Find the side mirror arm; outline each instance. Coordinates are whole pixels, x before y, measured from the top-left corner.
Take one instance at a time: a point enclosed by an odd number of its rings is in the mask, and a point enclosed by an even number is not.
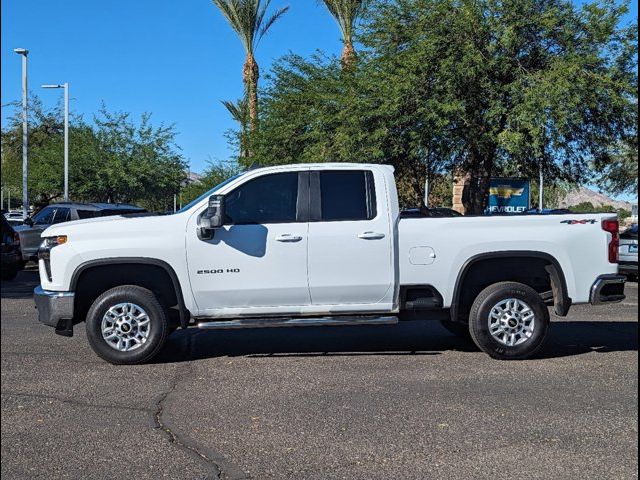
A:
[[[198,238],[201,240],[212,240],[215,235],[215,229],[210,225],[212,224],[211,219],[206,216],[207,211],[200,220],[198,225],[197,232]]]

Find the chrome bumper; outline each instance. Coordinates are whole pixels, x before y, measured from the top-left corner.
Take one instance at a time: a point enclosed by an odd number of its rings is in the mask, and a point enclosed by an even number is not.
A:
[[[75,294],[71,292],[46,291],[39,286],[34,289],[34,298],[40,322],[46,325],[59,328],[73,318],[74,310],[74,300]]]
[[[624,292],[626,277],[622,275],[609,274],[607,275],[601,275],[596,281],[591,288],[590,301],[591,305],[596,305],[619,302],[623,301],[626,297]]]

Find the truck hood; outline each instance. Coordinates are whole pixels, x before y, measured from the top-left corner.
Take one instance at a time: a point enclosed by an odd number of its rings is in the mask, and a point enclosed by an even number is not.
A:
[[[34,229],[34,226],[31,226],[25,224],[14,226],[12,227],[15,232],[22,232]]]

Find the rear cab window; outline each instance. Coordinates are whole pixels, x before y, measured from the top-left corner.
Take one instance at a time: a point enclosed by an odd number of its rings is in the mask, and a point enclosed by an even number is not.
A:
[[[324,222],[343,221],[361,221],[372,220],[377,216],[376,201],[376,196],[373,173],[367,170],[327,170],[318,172],[320,196],[320,201],[314,210],[316,219]]]

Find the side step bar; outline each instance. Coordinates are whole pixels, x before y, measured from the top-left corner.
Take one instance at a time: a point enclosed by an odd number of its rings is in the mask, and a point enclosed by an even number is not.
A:
[[[201,329],[236,329],[255,328],[278,327],[306,327],[329,326],[381,325],[390,325],[398,323],[398,317],[394,316],[338,316],[336,317],[304,318],[253,318],[237,319],[225,321],[211,321],[198,323],[197,327]]]

